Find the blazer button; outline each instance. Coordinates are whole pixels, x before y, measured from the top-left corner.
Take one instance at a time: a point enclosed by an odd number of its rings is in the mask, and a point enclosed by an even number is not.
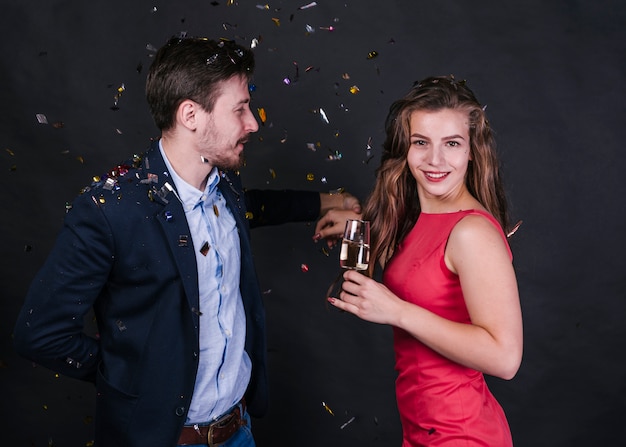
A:
[[[181,407],[183,406],[176,408],[175,412],[177,416],[183,416],[185,412],[185,407]]]

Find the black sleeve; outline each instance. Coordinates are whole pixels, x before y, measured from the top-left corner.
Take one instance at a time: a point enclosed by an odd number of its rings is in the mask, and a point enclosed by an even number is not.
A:
[[[253,189],[244,191],[247,211],[247,215],[251,228],[268,225],[275,225],[290,222],[302,222],[315,220],[319,217],[320,207],[320,196],[318,192],[308,191],[284,190],[264,190]]]

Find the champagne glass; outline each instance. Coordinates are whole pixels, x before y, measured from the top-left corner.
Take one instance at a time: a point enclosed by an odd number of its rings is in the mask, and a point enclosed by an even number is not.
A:
[[[343,269],[352,269],[362,271],[367,270],[369,265],[370,235],[370,222],[368,221],[353,219],[349,219],[346,223],[340,253],[340,267]]]
[[[349,219],[346,223],[340,251],[339,260],[340,267],[344,270],[350,269],[359,271],[365,274],[369,266],[370,242],[370,222],[365,220]],[[342,289],[343,272],[340,273],[329,288],[326,297],[333,296],[337,297]]]

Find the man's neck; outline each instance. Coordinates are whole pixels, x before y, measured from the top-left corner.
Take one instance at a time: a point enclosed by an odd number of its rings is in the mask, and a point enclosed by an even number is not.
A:
[[[212,164],[198,154],[188,142],[181,141],[177,138],[171,135],[164,134],[161,138],[161,144],[170,164],[178,176],[182,178],[187,183],[201,191],[205,190],[207,178],[213,168]]]

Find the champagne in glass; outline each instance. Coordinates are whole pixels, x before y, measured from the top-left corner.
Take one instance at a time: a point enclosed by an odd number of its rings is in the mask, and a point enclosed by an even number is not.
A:
[[[340,254],[340,266],[344,269],[352,269],[362,271],[367,270],[369,264],[370,234],[369,221],[350,219],[346,223]]]

